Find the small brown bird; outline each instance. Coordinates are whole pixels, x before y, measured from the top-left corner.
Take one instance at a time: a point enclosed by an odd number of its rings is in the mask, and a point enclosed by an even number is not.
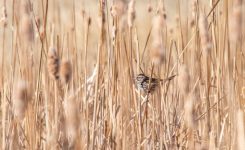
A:
[[[150,81],[150,77],[146,76],[145,74],[141,73],[140,75],[139,73],[135,79],[138,89],[144,91],[146,93],[150,93],[154,92],[154,90],[158,87],[161,82],[164,82],[172,80],[176,75],[174,75],[165,79],[161,79],[151,78],[151,83]],[[149,85],[150,83],[150,87]]]

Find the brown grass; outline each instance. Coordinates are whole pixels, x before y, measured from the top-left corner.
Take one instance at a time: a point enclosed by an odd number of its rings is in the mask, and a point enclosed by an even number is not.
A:
[[[245,144],[244,130],[245,80],[244,41],[244,5],[241,0],[216,0],[209,3],[205,0],[176,1],[166,0],[154,0],[135,1],[119,0],[113,1],[101,0],[65,1],[53,0],[31,1],[4,0],[0,2],[3,7],[0,27],[0,101],[1,105],[0,116],[1,120],[0,125],[1,132],[0,141],[1,149],[98,149],[236,149],[243,149]],[[163,83],[152,93],[146,94],[138,90],[134,80],[137,73],[142,72],[155,78],[164,79],[176,75],[173,79]]]

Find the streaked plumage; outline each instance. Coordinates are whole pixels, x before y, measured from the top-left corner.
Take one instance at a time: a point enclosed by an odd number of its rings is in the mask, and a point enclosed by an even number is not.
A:
[[[150,81],[150,77],[146,76],[145,74],[141,73],[142,74],[138,74],[135,79],[137,86],[138,89],[144,91],[146,93],[150,93],[154,92],[155,89],[159,86],[160,82],[164,81],[168,81],[172,79],[174,79],[172,78],[176,76],[175,75],[168,78],[164,80],[161,79],[151,78],[151,84]],[[150,86],[149,88],[149,84],[150,82]]]
[[[154,91],[157,86],[158,86],[161,80],[154,78],[151,79],[151,83],[149,88],[150,79],[151,78],[143,74],[138,74],[136,78],[136,82],[138,89],[139,89],[147,93],[148,92],[150,93]]]

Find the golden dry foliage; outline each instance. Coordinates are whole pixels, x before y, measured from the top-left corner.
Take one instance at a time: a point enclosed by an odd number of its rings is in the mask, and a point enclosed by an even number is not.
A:
[[[245,145],[244,117],[245,107],[245,44],[243,40],[245,35],[243,1],[239,0],[113,0],[14,0],[2,0],[0,4],[1,8],[0,25],[0,118],[0,145],[2,150],[14,149],[41,150],[81,150],[85,149],[92,150],[144,150],[165,150],[234,149],[243,150]],[[157,88],[150,92],[140,90],[157,84]]]

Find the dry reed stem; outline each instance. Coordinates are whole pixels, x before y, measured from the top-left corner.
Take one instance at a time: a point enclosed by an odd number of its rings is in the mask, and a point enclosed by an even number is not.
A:
[[[241,110],[238,110],[236,115],[237,117],[236,119],[237,123],[236,121],[237,129],[237,138],[236,136],[237,140],[237,149],[240,150],[244,149],[245,145],[245,138],[244,131],[245,133],[244,128],[244,114],[242,113],[245,113]]]
[[[69,144],[69,148],[73,148],[76,144],[79,131],[79,122],[80,124],[79,116],[78,107],[77,103],[73,94],[72,95],[66,98],[64,102],[65,119],[66,125],[66,129],[67,135],[66,133],[68,140]]]

